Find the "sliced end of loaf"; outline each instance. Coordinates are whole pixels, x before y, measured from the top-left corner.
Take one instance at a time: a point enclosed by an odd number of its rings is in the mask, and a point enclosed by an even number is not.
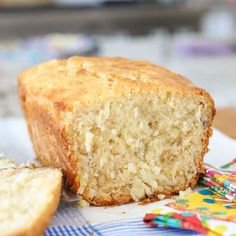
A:
[[[67,118],[69,132],[72,139],[72,151],[78,160],[77,171],[80,186],[77,192],[91,203],[97,205],[120,204],[158,196],[160,194],[169,195],[195,185],[199,174],[202,170],[203,157],[207,150],[208,140],[211,133],[211,124],[214,114],[214,103],[207,93],[200,90],[199,94],[193,94],[177,93],[169,91],[155,92],[150,91],[139,95],[123,97],[108,100],[104,103],[98,102],[82,113],[74,111]]]
[[[28,168],[12,168],[8,169],[4,169],[0,170],[0,235],[42,235],[49,224],[53,215],[56,210],[59,203],[60,196],[62,175],[60,170],[47,168],[38,168],[34,169]]]

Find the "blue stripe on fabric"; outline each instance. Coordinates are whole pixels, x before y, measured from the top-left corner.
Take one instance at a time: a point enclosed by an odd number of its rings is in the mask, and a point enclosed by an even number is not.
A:
[[[82,228],[78,227],[79,228],[75,228],[81,233],[81,235],[85,236],[87,235],[83,232]]]
[[[57,229],[58,229],[58,230],[61,234],[62,235],[66,235],[67,231],[66,234],[64,230],[67,228],[59,226]]]
[[[73,231],[73,227],[67,226],[62,226],[66,228],[66,231],[69,236],[75,236],[74,232]],[[78,235],[77,233],[76,236]]]
[[[59,235],[57,231],[56,227],[54,227],[52,228],[53,236],[55,233],[55,236]]]
[[[47,230],[44,235],[47,236],[53,236],[52,231],[51,233],[51,228],[47,229]]]
[[[128,235],[132,236],[157,235],[175,235],[179,236],[188,235],[193,235],[197,236],[202,235],[198,233],[193,231],[171,228],[160,227],[154,228],[147,226],[143,223],[142,218],[133,218],[135,219],[123,220],[100,224],[96,224],[92,225],[90,224],[86,224],[81,227],[71,226],[62,226],[50,227],[46,233],[46,236],[87,236],[92,234],[98,236],[119,236]]]
[[[89,234],[94,233],[91,231],[89,231],[88,227],[86,226],[88,225],[83,225],[82,228]]]
[[[95,228],[97,227],[95,227],[90,224],[88,226],[96,235],[101,236],[103,235],[99,232],[99,230]]]
[[[80,236],[80,235],[77,228],[75,227],[70,227],[71,231],[73,234],[71,235],[76,236]]]
[[[111,234],[116,232],[131,233],[138,233],[139,235],[152,234],[150,233],[157,234],[164,233],[166,236],[166,234],[177,235],[201,235],[198,233],[193,231],[171,228],[159,227],[161,228],[152,228],[147,226],[143,223],[142,218],[136,218],[134,219],[124,220],[117,222],[113,222],[101,224],[94,225],[96,229],[98,229],[102,234],[107,235],[111,233]]]
[[[201,235],[191,231],[177,229],[169,228],[153,228],[149,227],[145,228],[141,228],[137,227],[138,228],[123,227],[125,225],[119,225],[122,226],[122,227],[118,227],[114,228],[114,227],[109,228],[109,230],[103,230],[102,224],[100,228],[100,230],[96,229],[97,232],[92,231],[88,230],[84,225],[83,229],[78,227],[68,226],[54,227],[48,230],[47,233],[49,232],[52,236],[82,236],[87,236],[92,234],[102,236],[108,236],[113,235],[111,236],[128,235],[132,236],[139,235]],[[52,234],[51,233],[52,231],[54,233]]]
[[[52,221],[51,225],[52,227],[61,225],[61,226],[65,225],[69,225],[79,227],[81,227],[86,224],[87,220],[86,219],[78,208],[74,203],[69,203],[61,202],[59,208]]]

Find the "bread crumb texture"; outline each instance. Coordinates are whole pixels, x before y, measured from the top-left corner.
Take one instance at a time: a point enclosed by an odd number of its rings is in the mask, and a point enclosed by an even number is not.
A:
[[[194,186],[202,169],[203,157],[207,150],[208,140],[211,133],[211,124],[215,113],[213,99],[203,90],[198,88],[185,78],[160,67],[144,61],[136,61],[120,58],[84,58],[77,57],[66,60],[55,60],[38,66],[23,73],[19,79],[21,100],[28,122],[31,135],[38,158],[44,165],[64,167],[65,177],[72,182],[70,186],[76,189],[77,193],[90,203],[98,205],[120,204],[155,197],[163,198],[186,188]],[[64,144],[63,148],[64,156],[57,155],[57,149],[61,147],[60,142]],[[49,114],[46,120],[42,114]],[[57,138],[59,129],[61,139]],[[38,137],[48,137],[43,140]]]
[[[17,167],[17,166],[16,162],[12,161],[13,160],[6,159],[4,155],[1,156],[1,153],[0,155],[0,169],[9,168]]]
[[[9,169],[4,169],[0,170],[0,235],[4,236],[9,235],[42,235],[49,223],[53,214],[57,207],[60,198],[61,178],[61,171],[55,169],[39,168],[35,169],[25,168],[11,168]]]
[[[177,186],[181,187],[190,182],[197,174],[201,167],[201,155],[204,144],[201,139],[204,135],[205,130],[204,125],[207,121],[205,115],[208,113],[209,107],[202,105],[202,97],[192,99],[192,96],[184,96],[161,93],[156,94],[149,92],[128,98],[122,97],[118,99],[111,100],[103,104],[99,103],[90,108],[82,114],[74,112],[74,119],[70,124],[74,124],[70,127],[73,146],[73,153],[76,153],[78,160],[77,169],[80,185],[78,190],[79,194],[86,195],[89,199],[104,198],[109,198],[113,195],[119,195],[126,194],[131,196],[133,200],[137,201],[151,195],[155,192],[164,193],[171,190]]]

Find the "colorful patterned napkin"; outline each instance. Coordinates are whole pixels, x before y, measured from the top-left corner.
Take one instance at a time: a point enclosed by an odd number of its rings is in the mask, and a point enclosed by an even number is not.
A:
[[[223,169],[218,169],[213,167],[209,165],[205,165],[206,167],[206,171],[205,175],[200,178],[199,182],[208,187],[219,195],[224,197],[233,202],[236,202],[236,171],[231,171]],[[234,164],[232,161],[230,165]],[[227,166],[230,167],[229,163]]]
[[[236,171],[232,170],[232,166],[236,164],[236,159],[230,163],[218,169],[209,165],[205,165],[206,169],[205,175],[200,178],[200,183],[201,183],[209,188],[201,189],[185,197],[178,199],[175,201],[167,204],[163,207],[159,207],[144,217],[145,224],[154,227],[159,226],[179,228],[191,230],[208,235],[236,235]]]

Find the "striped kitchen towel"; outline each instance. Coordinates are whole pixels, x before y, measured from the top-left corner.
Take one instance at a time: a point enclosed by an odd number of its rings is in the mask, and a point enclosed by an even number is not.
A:
[[[143,218],[141,217],[122,220],[99,224],[92,224],[88,222],[79,209],[74,203],[66,203],[62,202],[50,226],[45,233],[45,236],[104,236],[115,236],[126,235],[130,236],[157,235],[201,235],[192,231],[170,228],[151,228],[146,226],[143,222]]]

